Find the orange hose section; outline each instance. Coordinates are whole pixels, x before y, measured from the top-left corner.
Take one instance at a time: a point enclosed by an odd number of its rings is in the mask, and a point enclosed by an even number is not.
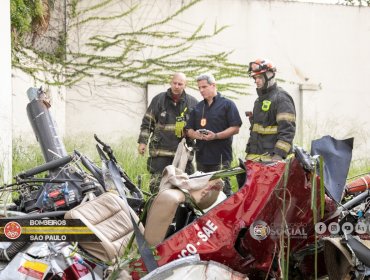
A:
[[[351,194],[364,191],[368,189],[370,189],[370,174],[363,176],[351,182],[346,185],[346,189],[347,193]]]

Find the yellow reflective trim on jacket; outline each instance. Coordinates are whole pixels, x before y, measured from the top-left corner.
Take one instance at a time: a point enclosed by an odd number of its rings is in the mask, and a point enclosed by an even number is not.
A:
[[[263,154],[262,155],[256,154],[247,154],[246,157],[247,160],[258,161],[271,161],[272,159],[273,158],[269,155]]]
[[[277,134],[278,128],[278,126],[270,126],[264,127],[261,125],[256,123],[256,124],[253,125],[253,127],[252,131],[261,134]]]
[[[159,129],[166,131],[175,131],[175,124],[167,124],[163,126],[158,127],[160,128]]]
[[[277,122],[282,121],[295,122],[296,118],[294,114],[288,113],[280,113],[278,114],[277,114],[276,118]]]
[[[156,150],[151,150],[150,149],[149,154],[151,157],[166,156],[173,157],[175,154],[175,152],[167,150],[161,149],[154,149]]]
[[[286,152],[287,154],[291,149],[291,144],[288,143],[284,141],[280,140],[279,139],[275,145],[275,147],[280,149]]]
[[[180,115],[180,117],[184,117],[185,114],[188,108],[186,106],[183,111]]]

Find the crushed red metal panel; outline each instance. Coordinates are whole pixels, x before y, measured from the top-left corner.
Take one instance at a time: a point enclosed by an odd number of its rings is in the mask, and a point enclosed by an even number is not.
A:
[[[297,159],[293,159],[290,164],[286,189],[284,185],[284,173],[287,163],[279,162],[269,164],[246,161],[247,179],[244,186],[236,193],[183,229],[165,240],[155,248],[159,257],[158,265],[161,266],[174,260],[193,254],[199,254],[202,260],[211,260],[216,261],[244,274],[252,273],[256,271],[269,271],[273,259],[279,251],[280,241],[278,236],[268,235],[264,240],[256,240],[249,232],[249,227],[256,221],[262,221],[269,225],[293,224],[304,225],[302,231],[312,234],[314,230],[313,218],[311,208],[311,187],[310,176],[303,169]],[[290,239],[290,254],[306,246],[307,242],[311,242],[311,238],[305,239]],[[320,200],[319,195],[316,205],[319,210]],[[283,213],[283,201],[285,197],[285,213]],[[317,194],[319,194],[319,181],[317,181]]]

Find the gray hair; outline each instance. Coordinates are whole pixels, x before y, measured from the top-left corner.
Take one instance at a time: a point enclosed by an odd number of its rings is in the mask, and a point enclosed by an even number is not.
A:
[[[216,82],[216,81],[213,75],[209,73],[206,73],[199,75],[196,79],[197,82],[202,80],[206,80],[208,84],[215,84]]]

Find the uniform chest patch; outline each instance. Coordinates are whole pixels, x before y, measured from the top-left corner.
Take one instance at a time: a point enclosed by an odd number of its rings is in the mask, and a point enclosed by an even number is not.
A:
[[[270,109],[271,101],[269,100],[264,100],[262,103],[262,111],[266,112]]]

